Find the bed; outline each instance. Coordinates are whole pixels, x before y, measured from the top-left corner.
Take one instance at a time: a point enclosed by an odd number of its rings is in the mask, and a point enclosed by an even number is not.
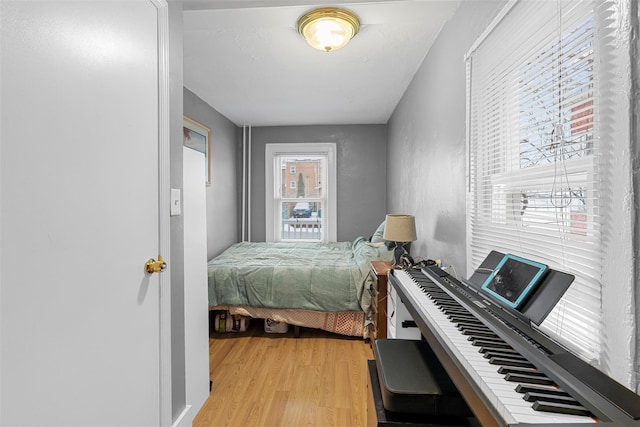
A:
[[[392,261],[393,253],[382,241],[383,222],[370,240],[360,237],[351,242],[243,242],[235,244],[208,262],[209,306],[211,310],[227,310],[233,314],[273,320],[299,326],[321,329],[340,334],[367,338],[371,321],[370,262],[374,260]]]

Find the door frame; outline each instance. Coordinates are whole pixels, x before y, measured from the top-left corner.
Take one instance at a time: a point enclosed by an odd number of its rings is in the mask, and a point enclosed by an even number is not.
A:
[[[170,114],[169,33],[168,4],[166,0],[149,0],[157,8],[158,36],[158,175],[159,253],[169,260],[170,250],[170,158]],[[170,262],[167,270],[159,275],[159,368],[159,419],[161,427],[168,427],[172,425],[171,343],[171,325]]]

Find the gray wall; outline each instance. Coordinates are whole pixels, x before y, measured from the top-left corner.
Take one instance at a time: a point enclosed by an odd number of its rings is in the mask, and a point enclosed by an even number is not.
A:
[[[466,265],[465,166],[466,156],[465,121],[466,115],[465,98],[466,82],[464,56],[472,44],[491,21],[504,2],[500,1],[462,2],[453,18],[445,25],[394,112],[389,122],[388,168],[389,174],[387,199],[389,211],[412,214],[416,216],[417,240],[412,247],[411,253],[426,258],[441,258],[444,265],[452,265],[459,274],[465,277]]]
[[[207,206],[207,260],[212,258],[237,241],[240,215],[238,211],[237,199],[240,186],[237,180],[237,154],[239,135],[239,130],[234,124],[188,89],[184,88],[184,114],[209,128],[211,132],[211,185],[206,188]]]
[[[337,150],[337,221],[337,241],[350,241],[359,236],[370,237],[387,214],[385,200],[387,176],[386,171],[387,129],[386,125],[328,125],[319,126],[263,127],[251,128],[252,155],[251,160],[251,191],[252,195],[251,218],[251,241],[265,241],[265,186],[264,182],[265,166],[265,143],[275,143],[335,142]]]
[[[635,284],[636,308],[640,303],[639,299],[640,293],[640,184],[640,144],[637,143],[640,136],[640,59],[640,43],[638,43],[636,37],[636,42],[632,44],[632,58],[637,59],[631,61],[632,71],[632,95],[633,93],[632,112],[631,141],[634,177],[633,178],[634,187],[633,192],[635,196],[634,201],[635,215],[635,224],[634,247],[635,251],[634,260],[634,278]],[[638,337],[635,341],[635,357],[636,393],[640,393],[640,327],[640,310],[635,310],[635,323]],[[640,30],[640,7],[637,2],[631,2],[631,18],[636,36]]]

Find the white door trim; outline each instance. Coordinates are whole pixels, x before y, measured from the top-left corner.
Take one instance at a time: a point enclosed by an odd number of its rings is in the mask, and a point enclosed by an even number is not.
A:
[[[159,252],[168,262],[168,269],[159,276],[159,335],[159,364],[160,368],[159,389],[160,426],[167,427],[172,425],[171,344],[171,323],[170,270],[171,261],[170,256],[170,202],[169,198],[170,190],[170,114],[169,95],[170,91],[169,80],[169,45],[168,4],[166,0],[150,0],[158,10],[158,126],[159,198]]]

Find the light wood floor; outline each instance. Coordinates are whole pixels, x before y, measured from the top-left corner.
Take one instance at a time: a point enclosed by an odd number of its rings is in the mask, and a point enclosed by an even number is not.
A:
[[[210,337],[210,357],[212,392],[193,422],[194,427],[220,427],[224,426],[241,427],[275,427],[279,426],[296,427],[308,426],[329,427],[366,427],[367,381],[367,360],[374,357],[368,342],[361,339],[345,337],[317,330],[300,328],[300,338],[295,338],[291,326],[287,334],[266,334],[262,320],[253,320],[247,332],[239,333],[212,333]]]

